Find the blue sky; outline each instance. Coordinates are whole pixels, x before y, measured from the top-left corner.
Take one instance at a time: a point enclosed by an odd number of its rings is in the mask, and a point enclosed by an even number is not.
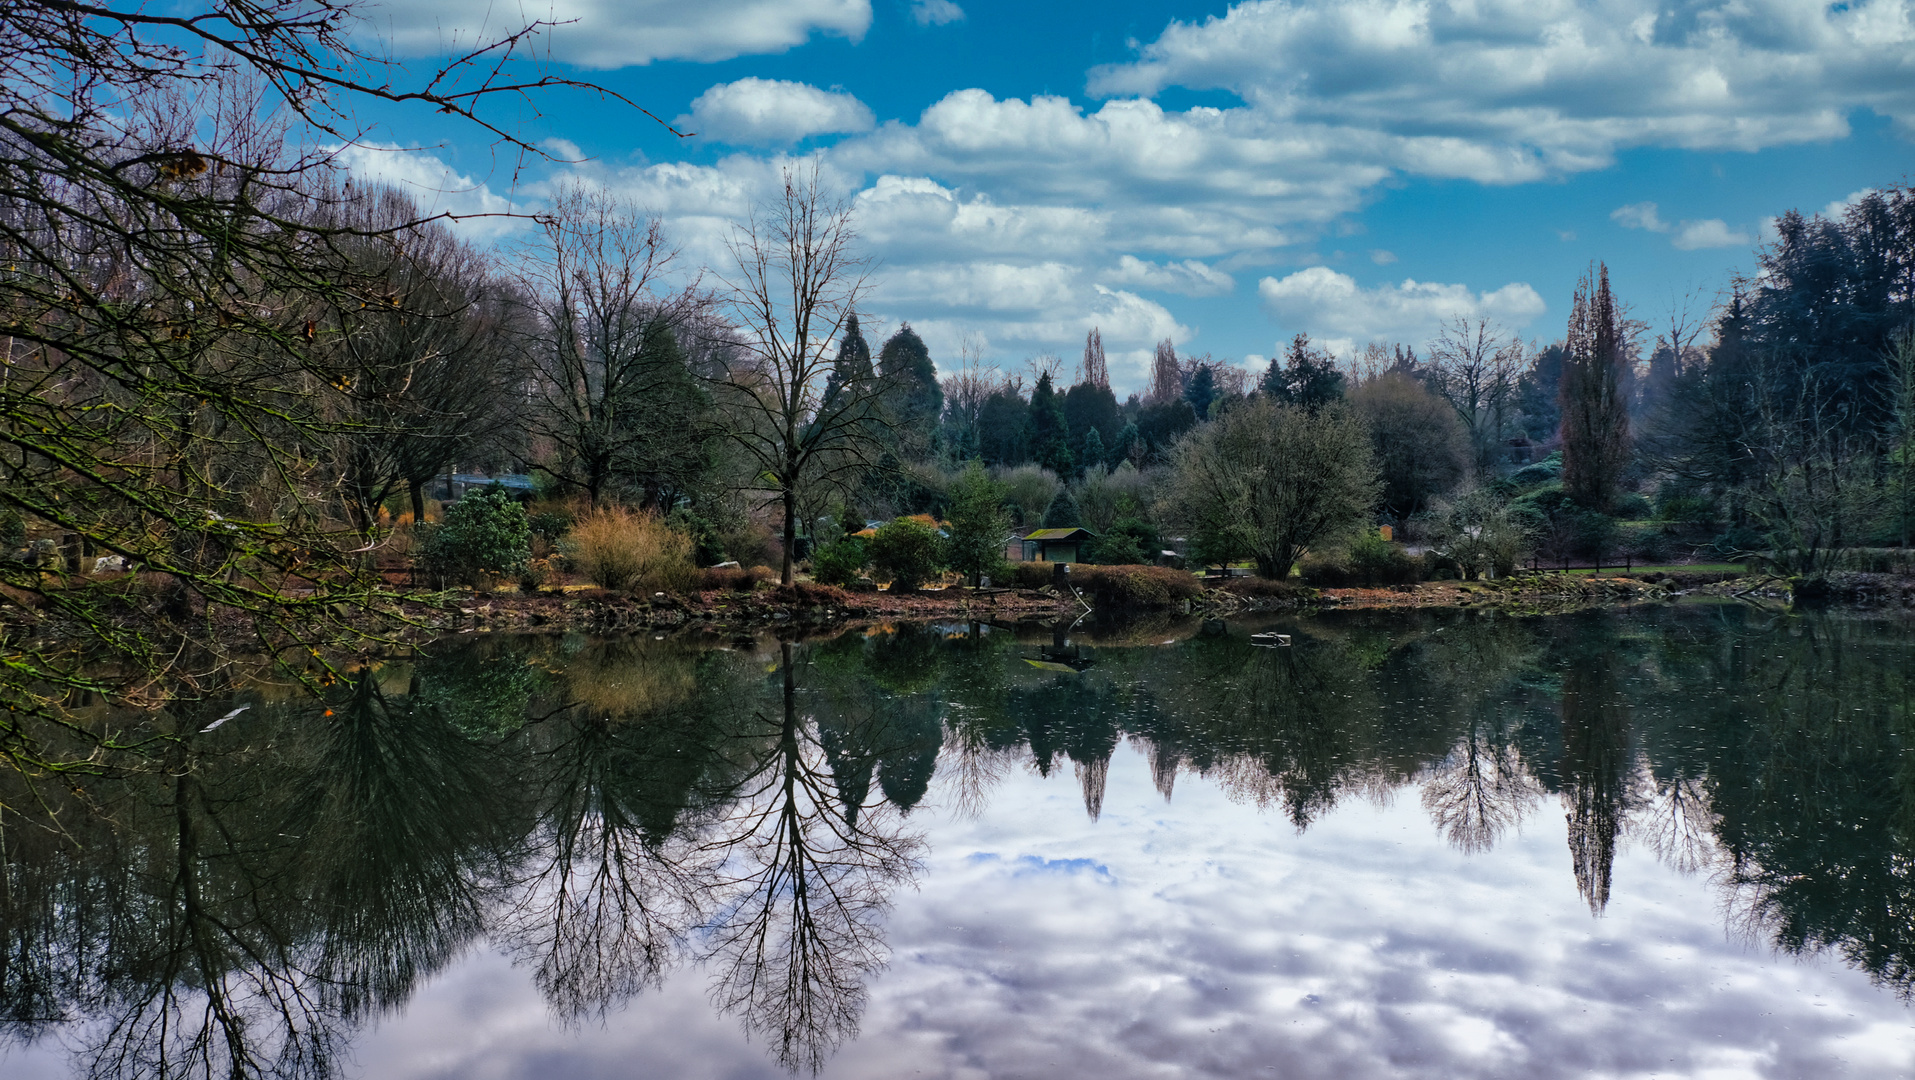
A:
[[[1768,218],[1790,208],[1820,212],[1866,189],[1905,181],[1915,160],[1915,0],[1828,4],[1767,0],[1504,0],[1193,3],[943,0],[566,0],[520,7],[428,0],[371,10],[371,22],[418,71],[449,46],[533,18],[572,20],[540,43],[557,73],[592,79],[699,133],[681,140],[625,107],[555,91],[518,119],[522,135],[589,158],[577,165],[536,162],[519,171],[479,134],[414,114],[377,115],[367,140],[412,153],[347,152],[355,170],[420,185],[426,201],[451,209],[535,207],[568,175],[621,191],[662,217],[691,264],[722,261],[722,236],[791,162],[814,158],[856,204],[867,251],[878,263],[866,307],[885,330],[910,320],[948,371],[965,341],[1008,370],[1047,350],[1074,361],[1089,326],[1101,326],[1119,391],[1139,388],[1152,342],[1256,365],[1298,330],[1347,352],[1375,339],[1421,344],[1450,316],[1486,316],[1531,339],[1558,337],[1576,279],[1594,258],[1608,261],[1620,296],[1651,322],[1688,292],[1712,297],[1751,266]],[[509,239],[509,223],[472,225],[487,240]]]

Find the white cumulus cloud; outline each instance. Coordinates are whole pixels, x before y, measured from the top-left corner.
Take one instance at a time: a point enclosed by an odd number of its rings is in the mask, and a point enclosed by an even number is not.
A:
[[[1749,234],[1731,229],[1722,219],[1706,219],[1694,221],[1684,221],[1671,241],[1673,246],[1681,250],[1691,250],[1750,245],[1753,241]]]
[[[453,214],[452,228],[472,240],[486,241],[512,233],[526,226],[529,209],[491,190],[488,184],[458,172],[437,157],[422,150],[381,143],[360,143],[339,148],[336,159],[356,179],[383,184],[409,195],[425,215]]]
[[[921,25],[942,25],[964,20],[966,16],[962,8],[951,0],[913,0],[912,9],[913,18]]]
[[[1496,290],[1478,293],[1465,285],[1413,281],[1363,288],[1351,276],[1317,265],[1280,278],[1267,276],[1259,282],[1259,296],[1286,333],[1303,331],[1338,353],[1347,354],[1369,340],[1390,340],[1419,345],[1435,337],[1444,321],[1456,316],[1489,318],[1511,329],[1521,329],[1547,309],[1541,297],[1527,283],[1510,283]]]
[[[811,135],[868,131],[875,123],[870,109],[849,93],[826,91],[803,83],[750,77],[711,87],[692,102],[690,115],[678,118],[678,122],[712,138],[729,143],[790,143]]]
[[[1660,218],[1658,205],[1654,202],[1641,202],[1620,207],[1610,214],[1611,219],[1626,228],[1666,234],[1673,233],[1670,244],[1681,251],[1747,245],[1753,242],[1748,234],[1731,228],[1722,219],[1683,220],[1673,225]]]
[[[1088,88],[1101,97],[1152,96],[1171,86],[1233,90],[1254,110],[1302,128],[1341,129],[1385,152],[1396,167],[1431,175],[1574,171],[1607,165],[1618,148],[1641,145],[1744,150],[1844,136],[1849,112],[1863,106],[1915,127],[1915,83],[1906,67],[1915,42],[1910,0],[1864,0],[1843,4],[1710,0],[1670,5],[1657,0],[1350,0],[1333,3],[1251,0],[1201,22],[1175,21],[1132,62],[1093,69]]]
[[[1658,205],[1654,202],[1642,202],[1623,206],[1611,212],[1610,218],[1626,228],[1662,233],[1670,231],[1671,226],[1659,218]]]
[[[822,32],[860,41],[872,19],[870,0],[549,0],[546,4],[498,6],[477,0],[404,0],[365,11],[371,30],[388,35],[402,55],[426,55],[471,48],[475,42],[495,40],[536,20],[554,23],[533,42],[540,52],[587,68],[608,69],[644,65],[663,59],[714,61],[747,55],[783,52]]]
[[[1102,280],[1108,284],[1133,286],[1159,291],[1194,296],[1216,295],[1230,292],[1235,284],[1230,275],[1193,259],[1157,264],[1125,253],[1116,266],[1102,275]]]
[[[1825,206],[1821,212],[1823,216],[1832,220],[1840,220],[1846,215],[1848,211],[1865,197],[1876,192],[1876,188],[1864,188],[1853,192],[1843,199],[1832,201]]]

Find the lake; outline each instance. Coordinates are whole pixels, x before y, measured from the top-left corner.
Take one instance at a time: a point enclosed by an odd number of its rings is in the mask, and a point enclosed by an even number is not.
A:
[[[1364,612],[1095,626],[885,625],[800,641],[699,636],[462,638],[347,676],[316,702],[267,677],[165,719],[201,733],[153,750],[153,768],[64,788],[5,777],[1,1073],[10,1078],[241,1075],[304,1077],[1287,1077],[1877,1077],[1915,1074],[1915,733],[1910,622],[1848,613],[1786,613],[1738,604],[1678,605],[1520,620],[1488,611]]]

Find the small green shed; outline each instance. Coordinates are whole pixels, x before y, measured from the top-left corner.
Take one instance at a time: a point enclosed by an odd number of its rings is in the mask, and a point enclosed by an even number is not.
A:
[[[1080,561],[1082,553],[1096,537],[1089,530],[1079,527],[1037,529],[1024,537],[1024,560],[1057,563],[1074,563]]]

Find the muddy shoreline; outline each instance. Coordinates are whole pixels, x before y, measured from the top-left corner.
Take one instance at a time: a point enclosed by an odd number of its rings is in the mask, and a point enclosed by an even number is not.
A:
[[[455,595],[406,604],[405,613],[416,629],[429,633],[467,633],[488,631],[610,633],[666,629],[759,631],[778,626],[817,628],[887,621],[1016,622],[1121,615],[1181,615],[1219,617],[1240,613],[1423,608],[1492,609],[1517,616],[1666,602],[1688,597],[1715,597],[1780,608],[1813,603],[1862,608],[1915,609],[1915,578],[1850,573],[1810,582],[1763,575],[1570,575],[1531,573],[1493,581],[1442,581],[1377,588],[1311,588],[1298,585],[1229,582],[1163,609],[1106,610],[1094,606],[1087,597],[1053,589],[947,590],[907,594],[842,592],[834,589],[761,587],[750,593],[719,592],[639,598],[597,591],[568,593]]]

